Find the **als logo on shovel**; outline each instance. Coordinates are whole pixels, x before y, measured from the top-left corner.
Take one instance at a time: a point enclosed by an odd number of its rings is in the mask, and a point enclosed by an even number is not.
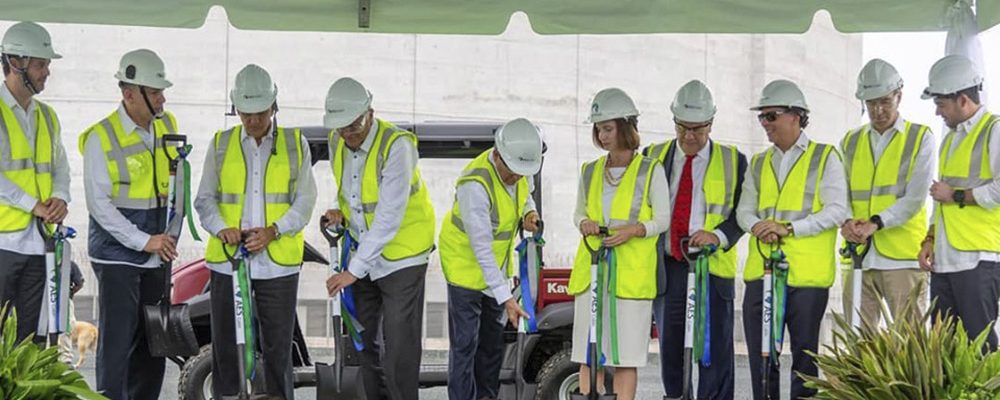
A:
[[[696,299],[696,294],[694,290],[688,291],[688,300],[686,306],[686,319],[694,319],[695,311],[696,303],[695,305]]]

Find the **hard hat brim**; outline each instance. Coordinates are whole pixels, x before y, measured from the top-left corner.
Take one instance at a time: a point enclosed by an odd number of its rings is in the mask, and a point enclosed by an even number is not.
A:
[[[256,114],[268,110],[274,104],[275,98],[266,98],[264,99],[245,100],[238,103],[234,103],[234,106],[238,112],[249,114]]]
[[[537,174],[540,170],[542,163],[540,156],[536,161],[524,161],[517,159],[510,160],[504,159],[504,162],[512,172],[518,175],[525,176],[531,176]]]
[[[353,113],[344,112],[332,113],[328,112],[324,114],[324,126],[328,129],[337,129],[342,128],[351,124],[367,110],[362,110],[361,112]]]

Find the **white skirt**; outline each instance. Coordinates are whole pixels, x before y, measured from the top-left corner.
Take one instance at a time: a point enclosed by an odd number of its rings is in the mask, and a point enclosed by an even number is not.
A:
[[[652,300],[639,300],[615,299],[617,310],[617,330],[618,362],[615,362],[612,351],[612,343],[610,309],[609,305],[611,300],[607,295],[603,309],[603,325],[601,351],[605,357],[605,365],[623,367],[642,367],[647,364],[648,350],[650,337],[652,316]],[[574,322],[571,361],[582,364],[586,363],[589,335],[591,294],[589,290],[576,296],[574,302]]]

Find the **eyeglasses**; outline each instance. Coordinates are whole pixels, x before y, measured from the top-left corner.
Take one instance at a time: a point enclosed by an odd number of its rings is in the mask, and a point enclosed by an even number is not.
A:
[[[708,122],[700,125],[694,126],[687,126],[676,120],[675,121],[675,128],[678,133],[682,134],[686,133],[695,134],[703,133],[706,129],[712,125],[712,122]]]
[[[790,110],[777,110],[758,114],[757,117],[758,121],[762,124],[765,120],[768,122],[774,122],[782,115],[790,112]]]

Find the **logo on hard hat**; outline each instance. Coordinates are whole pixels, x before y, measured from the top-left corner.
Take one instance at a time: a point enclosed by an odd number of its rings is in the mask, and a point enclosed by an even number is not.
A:
[[[875,88],[882,86],[881,84],[876,84],[872,85],[862,85],[863,90],[864,89],[868,89]]]
[[[703,108],[704,107],[693,105],[687,104],[683,104],[683,107],[687,109],[695,109],[699,110]]]
[[[165,74],[161,72],[159,73],[157,73],[156,76],[160,78],[165,78]]]
[[[600,112],[600,108],[599,104],[595,102],[592,106],[592,113],[595,114],[599,114]]]
[[[343,112],[346,110],[342,108],[340,109],[327,109],[327,112],[330,113],[338,113]]]
[[[263,97],[263,95],[257,94],[246,94],[242,97],[244,97],[244,99],[252,99],[259,98]]]

